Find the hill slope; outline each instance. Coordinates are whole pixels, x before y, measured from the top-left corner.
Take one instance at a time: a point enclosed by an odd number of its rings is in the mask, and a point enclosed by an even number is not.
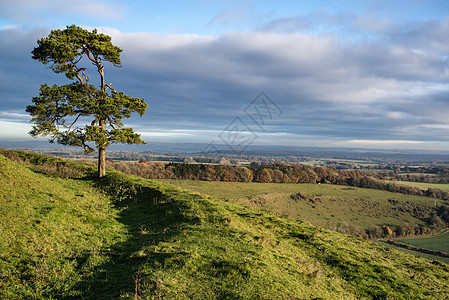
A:
[[[406,225],[410,229],[427,226],[431,226],[429,221],[435,211],[435,200],[431,198],[349,186],[322,184],[249,183],[233,182],[216,182],[185,180],[164,180],[164,181],[179,187],[221,198],[229,199],[247,205],[260,208],[296,219],[305,220],[317,226],[339,230],[345,228],[338,228],[339,224],[351,224],[353,229],[359,229],[348,233],[355,235],[363,234],[366,236],[365,230],[377,228],[382,234],[382,225],[389,226],[393,228]],[[443,204],[443,200],[438,200],[439,204]]]
[[[100,181],[89,177],[64,180],[33,172],[28,167],[20,165],[0,156],[0,208],[0,298],[61,298],[108,299],[124,298],[165,299],[251,299],[264,298],[335,299],[444,299],[449,292],[449,266],[408,255],[358,239],[319,228],[305,222],[296,221],[164,184],[109,171],[108,176]]]

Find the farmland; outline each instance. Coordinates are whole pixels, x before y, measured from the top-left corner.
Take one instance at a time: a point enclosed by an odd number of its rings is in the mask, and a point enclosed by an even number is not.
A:
[[[318,226],[337,230],[341,227],[354,225],[359,230],[386,225],[391,227],[398,226],[409,226],[413,224],[420,226],[427,225],[426,220],[433,211],[435,200],[427,197],[413,196],[376,190],[344,186],[320,184],[293,184],[249,183],[208,182],[200,181],[168,180],[167,182],[179,187],[221,198],[229,199],[239,203],[267,210],[296,219],[307,221]],[[443,204],[442,200],[438,200],[437,204]],[[347,233],[344,228],[339,229]],[[300,198],[293,196],[299,194]],[[352,231],[357,229],[352,227]]]
[[[449,253],[449,231],[446,232],[440,235],[428,237],[415,238],[403,239],[399,239],[400,242],[411,245],[416,247],[428,249],[442,252]]]
[[[440,261],[449,264],[449,258],[437,255],[433,255],[428,253],[426,253],[419,251],[410,250],[403,247],[396,246],[386,242],[382,241],[376,241],[377,244],[392,248],[399,251],[417,256],[418,256],[434,261]]]
[[[416,182],[398,181],[393,181],[398,184],[402,184],[406,185],[413,186],[424,189],[432,188],[436,188],[444,190],[449,190],[449,184],[436,184],[420,182]]]

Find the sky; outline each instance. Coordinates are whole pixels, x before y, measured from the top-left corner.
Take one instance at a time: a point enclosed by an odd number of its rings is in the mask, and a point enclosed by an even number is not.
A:
[[[64,84],[69,82],[63,75],[54,73],[46,66],[32,59],[31,52],[39,39],[47,36],[52,29],[61,29],[74,24],[89,30],[94,29],[111,36],[114,44],[122,48],[122,68],[105,64],[106,79],[117,90],[131,96],[144,98],[149,106],[144,117],[136,115],[125,121],[126,126],[133,127],[146,142],[203,143],[213,145],[224,144],[235,150],[250,145],[275,145],[393,149],[449,150],[449,0],[412,0],[258,1],[247,0],[143,1],[80,0],[76,1],[41,0],[0,0],[0,140],[33,140],[27,133],[32,128],[25,108],[38,93],[41,84]]]

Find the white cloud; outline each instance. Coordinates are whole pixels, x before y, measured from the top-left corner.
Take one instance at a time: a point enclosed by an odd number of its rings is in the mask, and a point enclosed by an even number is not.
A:
[[[149,137],[186,138],[216,137],[235,117],[245,117],[243,110],[260,91],[266,91],[285,112],[281,119],[275,120],[261,137],[268,140],[278,134],[281,139],[309,136],[328,141],[346,140],[367,144],[383,140],[400,141],[404,146],[409,141],[423,141],[432,136],[443,141],[449,138],[442,134],[442,127],[447,125],[449,87],[445,70],[447,63],[441,58],[448,54],[436,46],[432,41],[444,27],[444,21],[419,32],[429,43],[417,44],[412,36],[410,45],[405,42],[406,34],[394,43],[390,40],[385,44],[356,42],[327,34],[255,32],[228,33],[220,36],[212,35],[207,36],[179,34],[125,33],[113,28],[98,28],[113,37],[113,42],[125,50],[122,55],[123,68],[118,69],[106,65],[106,78],[118,90],[134,96],[145,98],[150,105],[148,113],[143,119],[133,117],[129,122],[138,123],[143,134]],[[53,83],[54,74],[38,63],[30,64],[29,53],[39,35],[19,28],[2,28],[0,32],[0,56],[13,58],[0,62],[0,78],[2,93],[3,118],[14,118],[12,114],[24,108],[38,89],[39,81]],[[387,23],[380,31],[391,32]],[[147,130],[152,127],[159,126],[159,130]],[[429,37],[424,37],[423,31],[429,33]],[[16,49],[26,49],[19,53]]]
[[[29,115],[24,113],[10,112],[0,112],[0,119],[2,118],[6,119],[23,120],[29,120],[30,118],[30,116]]]
[[[216,121],[221,120],[223,127],[241,112],[257,93],[262,90],[272,94],[287,113],[280,122],[293,126],[326,123],[326,127],[313,126],[324,134],[331,130],[344,136],[348,134],[360,135],[367,134],[377,135],[401,132],[401,128],[409,123],[432,118],[438,112],[419,109],[424,97],[431,98],[438,94],[449,92],[441,72],[441,61],[427,52],[424,47],[412,49],[402,45],[355,44],[349,41],[342,41],[330,36],[293,33],[286,34],[259,32],[230,33],[220,36],[133,34],[122,33],[116,30],[104,29],[123,50],[123,67],[129,70],[128,83],[132,82],[140,92],[136,94],[149,93],[150,103],[164,98],[166,111],[181,123],[190,120],[217,125]],[[348,129],[356,124],[360,129]],[[341,128],[348,128],[346,133]]]
[[[71,1],[49,0],[16,0],[12,1],[4,0],[0,0],[0,16],[10,20],[22,22],[29,22],[33,19],[37,24],[42,23],[43,19],[47,19],[54,18],[55,14],[60,17],[65,16],[81,15],[94,18],[115,19],[122,19],[124,9],[123,5],[119,5],[114,3],[97,0],[83,0]]]
[[[1,133],[0,138],[2,139],[19,140],[28,139],[31,137],[27,134],[31,129],[31,124],[29,124],[21,122],[16,122],[8,120],[1,120],[0,118],[0,123]]]

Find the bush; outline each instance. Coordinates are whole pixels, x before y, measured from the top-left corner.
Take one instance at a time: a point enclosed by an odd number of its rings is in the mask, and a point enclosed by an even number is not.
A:
[[[0,153],[11,160],[22,164],[26,164],[36,171],[47,175],[66,179],[69,178],[80,178],[85,176],[94,171],[94,167],[88,164],[68,161],[55,157],[21,151],[5,150],[1,150]]]

